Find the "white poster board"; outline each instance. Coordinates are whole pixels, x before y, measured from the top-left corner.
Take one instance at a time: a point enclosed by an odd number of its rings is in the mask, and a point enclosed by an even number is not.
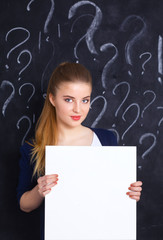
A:
[[[136,201],[129,198],[126,193],[130,184],[136,181],[136,147],[92,147],[87,146],[83,147],[57,146],[46,146],[46,174],[59,174],[58,184],[53,189],[51,193],[46,196],[45,203],[45,240],[136,240]]]

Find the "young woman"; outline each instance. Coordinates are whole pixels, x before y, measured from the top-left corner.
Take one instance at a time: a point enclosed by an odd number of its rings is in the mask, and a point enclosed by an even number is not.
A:
[[[89,111],[92,88],[92,79],[90,73],[83,65],[75,63],[70,63],[66,62],[59,65],[54,71],[49,82],[47,91],[47,95],[44,106],[36,127],[35,139],[29,142],[26,142],[21,148],[20,170],[19,183],[17,190],[18,194],[17,194],[21,211],[30,212],[39,207],[41,207],[42,221],[44,216],[43,207],[44,198],[57,183],[58,179],[57,173],[50,175],[44,175],[45,169],[45,145],[82,146],[114,146],[118,144],[113,133],[107,130],[101,129],[93,129],[83,126],[82,123],[85,119]],[[126,194],[131,198],[139,202],[142,188],[141,189],[142,182],[138,181],[129,185],[129,190]],[[43,221],[42,223],[42,232],[43,230]],[[43,231],[42,233],[42,240],[43,238]]]

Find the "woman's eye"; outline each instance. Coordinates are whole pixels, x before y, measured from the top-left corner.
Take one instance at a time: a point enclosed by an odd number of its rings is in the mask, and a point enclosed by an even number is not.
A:
[[[71,104],[72,100],[73,99],[66,98],[65,100],[66,102],[70,102]]]
[[[87,99],[83,99],[83,103],[88,103],[90,101]]]

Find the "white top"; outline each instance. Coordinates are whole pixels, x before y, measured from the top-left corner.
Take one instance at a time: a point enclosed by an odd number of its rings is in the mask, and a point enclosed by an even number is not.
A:
[[[91,146],[102,146],[102,145],[99,139],[95,133],[94,132],[93,139]]]

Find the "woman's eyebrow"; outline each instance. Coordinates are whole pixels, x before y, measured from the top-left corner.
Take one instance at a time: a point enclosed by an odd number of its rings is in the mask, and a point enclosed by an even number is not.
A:
[[[62,97],[73,98],[74,100],[74,97],[69,95],[65,95]]]
[[[69,95],[65,95],[62,97],[65,97],[75,99],[75,97]],[[83,99],[88,98],[90,98],[90,96],[87,96],[83,97]]]
[[[87,97],[83,97],[83,99],[88,98],[90,98],[90,96],[85,96]]]

